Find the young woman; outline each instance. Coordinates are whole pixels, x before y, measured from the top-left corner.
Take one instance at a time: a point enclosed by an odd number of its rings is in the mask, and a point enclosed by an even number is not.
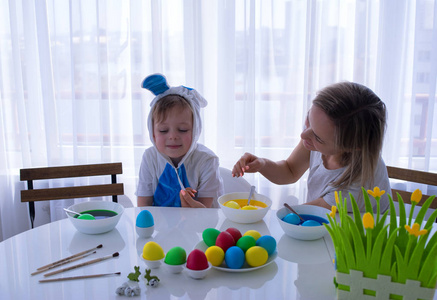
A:
[[[243,176],[245,172],[259,172],[273,183],[280,184],[296,183],[309,168],[307,204],[318,205],[329,209],[336,204],[334,191],[342,191],[343,196],[349,199],[350,192],[357,201],[361,211],[365,210],[361,187],[372,190],[376,186],[390,194],[391,192],[387,171],[381,154],[386,124],[386,106],[373,91],[359,83],[343,82],[328,86],[320,91],[314,100],[305,122],[305,127],[301,135],[301,140],[287,159],[276,162],[247,153],[242,156],[235,165],[232,171],[234,176]],[[389,205],[387,193],[380,199],[381,212],[385,211]],[[349,201],[348,209],[352,209]],[[377,203],[373,202],[375,209]]]

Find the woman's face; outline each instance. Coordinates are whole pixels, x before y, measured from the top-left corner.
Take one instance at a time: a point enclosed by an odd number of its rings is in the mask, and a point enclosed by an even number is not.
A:
[[[153,127],[153,135],[158,151],[166,155],[177,165],[185,154],[187,153],[192,143],[193,125],[193,118],[192,111],[188,108],[183,108],[176,106],[169,110],[166,118],[160,122],[154,122]]]
[[[335,144],[335,128],[334,124],[324,111],[318,107],[313,105],[309,111],[305,123],[305,127],[301,135],[301,139],[303,140],[303,144],[306,149],[312,151],[317,151],[325,155],[336,155],[341,154]]]

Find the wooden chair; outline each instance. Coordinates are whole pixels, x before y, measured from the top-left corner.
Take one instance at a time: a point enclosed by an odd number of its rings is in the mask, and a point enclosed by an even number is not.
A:
[[[122,162],[117,163],[110,163],[51,167],[20,169],[20,181],[27,181],[28,186],[28,190],[21,190],[21,202],[28,202],[29,206],[29,213],[32,229],[34,226],[35,210],[34,201],[56,200],[92,197],[112,196],[112,201],[118,202],[117,195],[124,195],[124,187],[123,183],[117,183],[116,174],[122,174]],[[111,175],[111,184],[86,185],[81,186],[34,189],[33,184],[33,180],[42,180],[66,178],[79,177],[102,176],[105,175]]]
[[[437,174],[428,172],[414,170],[395,167],[387,166],[388,176],[392,179],[397,179],[405,181],[437,186]],[[411,204],[410,198],[412,193],[404,190],[392,189],[392,196],[394,201],[397,201],[396,193],[399,193],[402,197],[404,203]],[[423,195],[421,200],[417,205],[421,205],[430,197],[427,195]],[[437,208],[437,196],[432,203],[430,208],[435,209]]]

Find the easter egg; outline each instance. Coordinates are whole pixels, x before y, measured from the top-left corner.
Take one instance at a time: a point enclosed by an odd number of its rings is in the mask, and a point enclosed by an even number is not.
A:
[[[254,230],[249,230],[247,231],[242,235],[245,236],[249,235],[255,238],[255,240],[256,240],[261,237],[261,235],[258,231]]]
[[[256,245],[256,241],[254,237],[249,235],[241,237],[237,242],[236,245],[244,251],[242,252],[245,252],[250,248]]]
[[[247,206],[244,206],[240,209],[245,210],[257,210],[258,208],[254,206],[250,205],[245,205]]]
[[[208,228],[203,231],[202,236],[203,240],[208,247],[212,246],[216,244],[216,240],[220,232],[218,229],[212,228]]]
[[[143,252],[142,257],[147,260],[159,260],[163,258],[164,258],[164,252],[161,246],[155,242],[151,241],[150,241],[146,243],[143,248]]]
[[[188,269],[195,270],[203,270],[208,268],[209,266],[207,258],[205,254],[205,253],[198,249],[193,249],[188,256],[186,266]]]
[[[217,266],[221,265],[224,259],[225,255],[225,253],[222,248],[221,248],[217,246],[212,246],[208,248],[207,249],[205,252],[207,259],[213,266]]]
[[[267,250],[259,246],[255,246],[250,248],[246,251],[245,256],[247,263],[252,267],[257,267],[262,265],[266,263],[268,258],[268,255]]]
[[[186,251],[181,247],[172,247],[167,253],[165,257],[164,262],[170,265],[180,265],[185,263],[186,261]]]
[[[293,213],[290,213],[286,215],[282,220],[287,223],[295,225],[299,225],[300,223],[300,219],[297,215]]]
[[[78,218],[77,216],[77,219],[86,220],[95,220],[95,217],[93,215],[86,213],[85,214],[81,214]]]
[[[301,225],[302,226],[312,227],[316,226],[320,226],[322,225],[318,222],[314,220],[308,220],[304,221]]]
[[[245,261],[245,255],[242,249],[236,246],[232,246],[226,251],[225,256],[225,261],[227,266],[232,269],[240,269],[243,265]]]
[[[242,236],[241,232],[237,229],[232,227],[229,228],[225,230],[230,233],[233,237],[235,242],[239,240]]]
[[[232,246],[235,246],[235,241],[233,237],[229,232],[225,231],[222,231],[218,236],[216,240],[216,245],[223,249],[224,252],[226,252],[226,250]]]
[[[142,210],[138,215],[136,219],[136,226],[142,228],[144,228],[154,226],[154,220],[152,214],[147,210]]]
[[[268,255],[271,255],[276,249],[276,241],[272,236],[266,235],[265,236],[261,236],[256,242],[256,246],[259,246],[267,250]]]
[[[224,206],[235,209],[240,209],[240,205],[236,202],[231,200],[232,201],[227,201],[224,205]]]

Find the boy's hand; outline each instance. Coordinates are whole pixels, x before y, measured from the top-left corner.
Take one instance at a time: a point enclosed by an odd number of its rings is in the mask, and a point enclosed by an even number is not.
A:
[[[194,189],[190,188],[186,188],[185,190],[181,190],[180,193],[181,206],[184,207],[201,208],[205,208],[207,207],[200,202],[193,199],[195,196],[196,191]]]

